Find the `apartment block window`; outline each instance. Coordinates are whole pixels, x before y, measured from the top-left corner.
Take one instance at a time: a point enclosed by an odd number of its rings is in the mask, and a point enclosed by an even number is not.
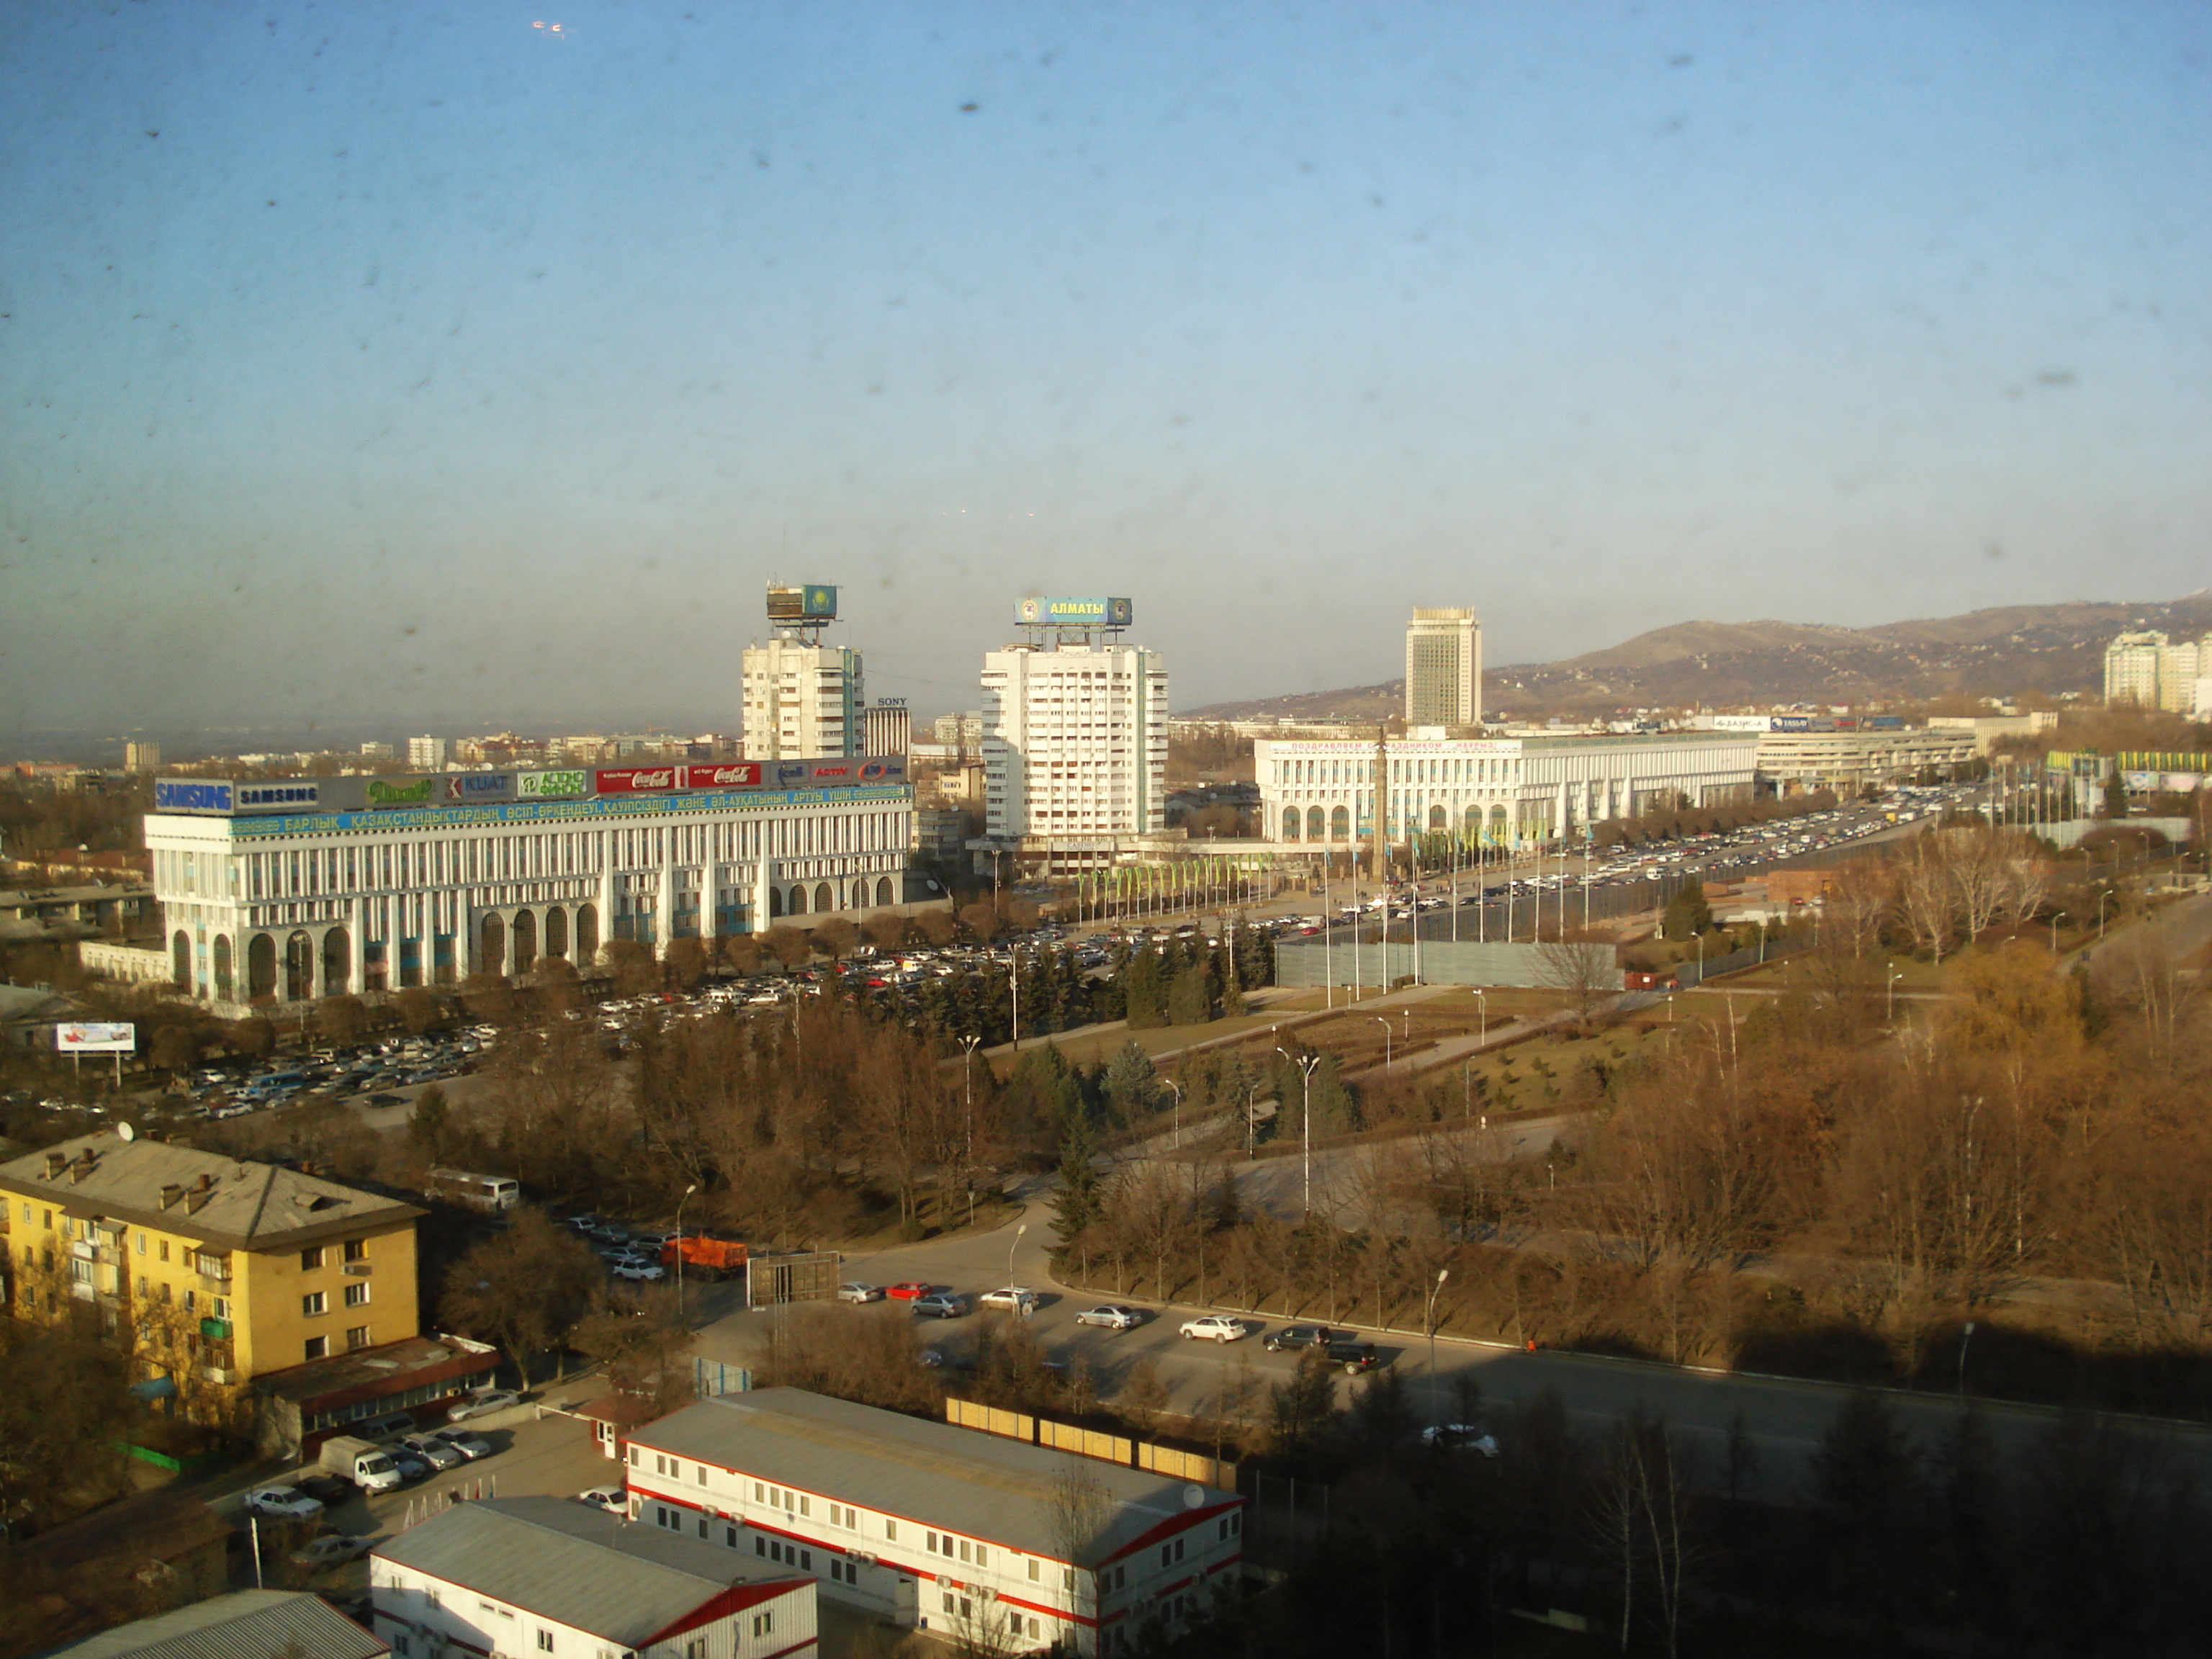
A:
[[[554,1633],[550,1631],[540,1628],[536,1632],[538,1651],[550,1653],[555,1650],[555,1643]]]
[[[327,1294],[322,1291],[304,1295],[301,1298],[301,1311],[304,1317],[319,1316],[327,1313]]]
[[[171,1260],[171,1251],[170,1240],[162,1239],[158,1242],[158,1260],[166,1263]]]
[[[135,1246],[137,1254],[143,1255],[148,1253],[148,1243],[149,1235],[142,1230],[136,1234]]]
[[[352,1239],[343,1242],[343,1261],[349,1263],[356,1263],[367,1261],[368,1242],[364,1239]]]
[[[896,1540],[897,1537],[897,1522],[894,1520],[886,1518],[884,1524],[884,1535],[887,1540]]]
[[[349,1308],[365,1306],[370,1302],[370,1287],[367,1283],[356,1282],[349,1284],[344,1287],[343,1297],[344,1305]]]
[[[313,1270],[320,1268],[324,1263],[325,1252],[323,1247],[310,1247],[301,1250],[301,1266],[303,1270]]]
[[[752,1620],[752,1634],[756,1638],[770,1633],[774,1628],[772,1608],[756,1613]]]
[[[304,1358],[311,1361],[326,1358],[328,1352],[328,1339],[325,1336],[317,1336],[307,1339],[304,1346]]]
[[[348,1328],[346,1334],[346,1345],[349,1351],[362,1349],[371,1346],[370,1327],[363,1325]]]

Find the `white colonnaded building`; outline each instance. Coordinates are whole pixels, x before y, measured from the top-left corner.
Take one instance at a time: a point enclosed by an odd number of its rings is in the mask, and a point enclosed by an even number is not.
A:
[[[298,1000],[458,981],[473,972],[523,973],[541,956],[588,964],[606,939],[631,939],[662,952],[672,939],[759,932],[782,917],[865,912],[902,903],[913,805],[902,756],[808,760],[463,772],[410,777],[161,778],[144,827],[176,988],[219,1004]]]

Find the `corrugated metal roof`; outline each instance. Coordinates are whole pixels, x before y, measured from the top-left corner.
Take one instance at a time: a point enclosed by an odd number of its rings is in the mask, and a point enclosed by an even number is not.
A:
[[[635,1648],[736,1584],[769,1583],[794,1576],[763,1562],[757,1570],[732,1551],[614,1516],[565,1498],[520,1498],[459,1504],[377,1547],[374,1557],[410,1568],[627,1648]]]
[[[1029,1553],[1066,1559],[1055,1499],[1071,1470],[1095,1482],[1114,1512],[1083,1553],[1087,1562],[1104,1559],[1164,1521],[1188,1513],[1186,1481],[789,1388],[714,1396],[643,1427],[630,1437],[634,1444],[721,1468]],[[1230,1494],[1208,1492],[1207,1501],[1231,1501]]]
[[[40,1659],[286,1659],[302,1652],[321,1659],[380,1659],[391,1652],[387,1645],[313,1594],[261,1589],[234,1592],[103,1632],[49,1652]]]

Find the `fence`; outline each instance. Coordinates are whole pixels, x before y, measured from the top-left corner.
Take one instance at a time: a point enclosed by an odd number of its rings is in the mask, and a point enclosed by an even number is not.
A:
[[[1417,977],[1425,983],[1522,987],[1559,986],[1564,974],[1555,945],[1439,940],[1424,936],[1417,958],[1413,943],[1401,939],[1360,945],[1356,955],[1347,939],[1326,948],[1317,939],[1281,943],[1276,946],[1276,984],[1286,987],[1315,988],[1331,982],[1340,985],[1389,985],[1401,978]],[[1609,989],[1620,989],[1624,982],[1617,970],[1610,970]],[[1577,981],[1583,976],[1578,966],[1569,971]]]
[[[1224,1490],[1236,1490],[1236,1466],[1233,1462],[1029,1414],[948,1397],[945,1403],[946,1420],[956,1426],[971,1428],[1043,1447]]]

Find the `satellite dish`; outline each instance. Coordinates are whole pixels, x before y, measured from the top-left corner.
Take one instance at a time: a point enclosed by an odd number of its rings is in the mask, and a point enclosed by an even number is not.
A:
[[[1186,1508],[1194,1510],[1203,1506],[1207,1502],[1208,1493],[1205,1487],[1195,1483],[1186,1485],[1182,1495],[1182,1500]]]
[[[128,1121],[120,1123],[117,1127],[116,1133],[119,1139],[127,1142],[135,1139],[135,1130]]]

